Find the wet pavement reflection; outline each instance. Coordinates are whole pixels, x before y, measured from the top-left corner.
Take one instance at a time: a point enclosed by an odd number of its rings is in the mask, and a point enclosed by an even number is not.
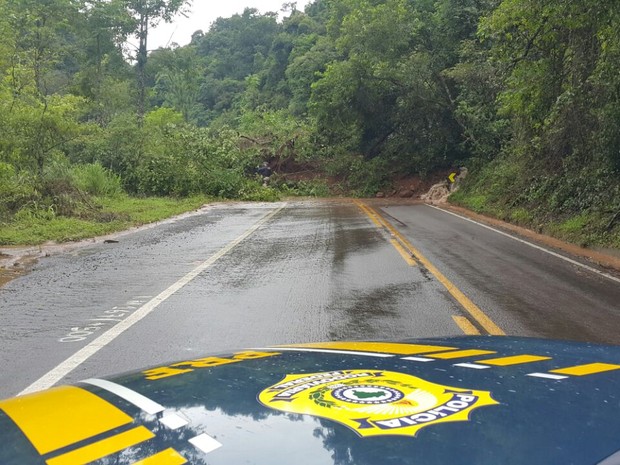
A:
[[[160,360],[234,347],[256,347],[287,343],[350,339],[386,339],[461,334],[450,315],[460,311],[438,283],[427,279],[420,268],[408,266],[380,231],[350,201],[328,202],[292,202],[266,225],[161,305],[158,310],[77,370],[70,379],[79,379],[94,373],[99,367],[113,365],[119,353],[133,353],[131,363],[122,360],[115,363],[116,368],[130,369],[136,366],[153,364]],[[136,351],[136,340],[140,340],[140,350]]]
[[[280,212],[162,304],[152,314],[128,330],[71,373],[68,380],[113,373],[176,358],[228,348],[335,339],[386,339],[460,334],[450,315],[459,312],[458,306],[444,294],[439,284],[428,280],[419,268],[407,266],[386,238],[350,200],[288,202]],[[1,289],[0,316],[6,322],[0,330],[2,372],[10,374],[0,389],[0,395],[14,394],[127,317],[148,301],[236,238],[280,204],[222,204],[203,213],[119,237],[119,243],[95,244],[41,260],[31,273],[7,284]]]
[[[32,272],[0,287],[0,345],[0,397],[14,395],[109,330],[131,317],[140,308],[215,255],[219,257],[156,305],[149,315],[117,336],[72,371],[64,380],[73,381],[228,349],[325,340],[371,340],[462,335],[453,318],[467,313],[423,266],[409,266],[390,242],[390,234],[378,228],[351,200],[297,201],[273,204],[221,204],[191,216],[121,236],[118,243],[89,245],[41,260]],[[456,224],[449,216],[421,205],[385,207],[382,211],[392,216],[393,223],[508,334],[570,338],[619,343],[615,329],[620,322],[618,289],[555,264],[549,257],[524,252],[519,244],[506,238],[507,244],[476,226]],[[548,310],[558,298],[562,303],[560,310]],[[275,215],[252,230],[271,211]]]

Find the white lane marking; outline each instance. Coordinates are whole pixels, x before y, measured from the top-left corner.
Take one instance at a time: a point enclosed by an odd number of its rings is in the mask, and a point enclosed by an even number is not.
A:
[[[179,415],[175,413],[164,415],[160,420],[158,421],[168,428],[172,430],[176,430],[190,423],[185,419]]]
[[[114,394],[136,406],[148,414],[155,415],[165,410],[163,406],[143,395],[133,390],[126,387],[110,381],[101,379],[87,379],[80,382],[99,387],[109,392]]]
[[[223,446],[220,442],[206,434],[207,433],[203,433],[188,440],[190,443],[203,452],[207,453],[211,452]]]
[[[546,373],[530,373],[526,375],[526,376],[543,378],[556,380],[560,380],[568,378],[568,376],[562,375],[558,375]]]
[[[476,369],[480,370],[481,369],[485,369],[490,368],[489,366],[476,364],[474,363],[459,363],[452,365],[455,366],[467,368]]]
[[[620,278],[616,277],[592,267],[542,247],[517,237],[479,222],[444,209],[431,205],[425,204],[427,206],[462,219],[502,235],[529,246],[540,251],[542,251],[577,266],[614,281],[620,283]]]
[[[407,357],[401,357],[402,360],[408,360],[422,362],[432,362],[436,360],[434,359],[422,357],[409,356]]]
[[[274,348],[258,348],[252,350],[258,350],[265,351],[269,350],[274,351],[292,351],[309,352],[328,353],[344,355],[360,355],[365,356],[385,358],[394,357],[394,355],[390,354],[376,353],[364,352],[352,351],[336,350],[326,349],[304,348],[272,347]]]
[[[84,327],[71,327],[69,333],[59,339],[59,342],[68,343],[80,342],[85,340],[96,332],[102,329],[106,326],[111,326],[110,322],[118,323],[129,314],[150,300],[154,296],[142,296],[128,301],[122,306],[116,306],[109,310],[103,311],[104,315],[98,315],[86,321],[90,323],[84,323]]]
[[[211,266],[257,230],[285,207],[286,203],[264,216],[243,234],[228,244],[194,269],[134,312],[125,319],[102,334],[22,391],[17,395],[22,395],[49,388],[55,384],[77,367],[97,352],[115,339],[122,333],[151,313],[158,306],[194,279],[205,270]]]
[[[85,340],[101,329],[106,326],[112,326],[113,323],[117,323],[121,321],[129,314],[149,301],[154,296],[150,295],[137,297],[128,301],[123,305],[114,307],[110,310],[104,310],[102,315],[97,315],[93,318],[87,319],[88,323],[84,323],[84,327],[75,326],[71,328],[69,333],[59,339],[58,342],[80,342]],[[89,323],[92,321],[96,321],[96,323]]]

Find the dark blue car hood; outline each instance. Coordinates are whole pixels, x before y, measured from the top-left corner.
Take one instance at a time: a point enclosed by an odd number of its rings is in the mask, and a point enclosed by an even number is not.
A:
[[[0,463],[65,465],[83,463],[156,465],[161,464],[377,465],[486,464],[617,464],[620,447],[620,347],[521,338],[464,337],[390,342],[334,342],[245,350],[167,364],[106,380],[92,379],[71,387],[63,387],[0,402]]]

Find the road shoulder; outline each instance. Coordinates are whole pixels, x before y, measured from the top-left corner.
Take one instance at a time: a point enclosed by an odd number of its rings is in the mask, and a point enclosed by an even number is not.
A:
[[[529,240],[538,244],[564,252],[572,256],[584,259],[606,269],[613,271],[620,272],[620,257],[616,257],[612,255],[586,248],[573,244],[545,235],[536,232],[532,230],[474,212],[465,208],[447,203],[435,204],[428,204],[430,205],[460,215],[489,226],[497,228]]]

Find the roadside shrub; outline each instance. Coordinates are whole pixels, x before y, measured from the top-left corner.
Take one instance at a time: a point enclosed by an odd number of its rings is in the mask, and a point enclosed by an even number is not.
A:
[[[90,164],[74,166],[70,171],[76,186],[82,191],[94,196],[105,197],[115,197],[123,193],[121,178],[107,169],[97,162]]]
[[[15,212],[22,206],[37,199],[38,193],[35,188],[34,177],[26,172],[18,172],[13,165],[6,163],[0,162],[0,216],[2,217]]]
[[[387,188],[389,184],[389,180],[390,176],[388,162],[380,158],[375,158],[371,160],[366,160],[362,155],[338,155],[328,162],[326,170],[328,174],[343,179],[348,189],[352,191],[355,195],[364,196],[373,196],[378,192]]]
[[[570,235],[575,235],[581,233],[591,225],[592,221],[592,215],[584,212],[578,215],[569,218],[557,225],[556,230],[570,237]]]
[[[523,225],[527,225],[531,223],[533,219],[533,215],[530,211],[523,208],[518,208],[513,211],[509,214],[510,219],[518,224]]]
[[[43,172],[40,182],[40,186],[42,197],[41,203],[48,207],[52,207],[56,215],[65,216],[70,216],[74,214],[78,208],[80,203],[84,200],[84,196],[75,185],[71,167],[69,163],[61,154],[57,154],[49,163]]]
[[[563,159],[561,168],[552,169],[525,155],[520,157],[499,157],[483,166],[473,166],[459,190],[450,196],[450,201],[483,213],[489,214],[583,245],[608,245],[617,244],[620,233],[616,215],[620,208],[620,185],[614,172],[600,160],[593,160],[587,167],[581,167],[579,160],[572,158]]]
[[[135,171],[140,161],[140,156],[143,152],[143,134],[133,114],[123,114],[113,120],[106,131],[107,135],[107,159],[101,160],[104,165],[119,174],[122,174],[125,188],[131,189],[135,192],[137,183]]]
[[[163,155],[150,157],[139,165],[135,172],[138,183],[137,189],[139,193],[149,195],[181,195],[190,190],[185,185],[183,189],[179,189],[179,180],[181,167],[174,157]]]
[[[251,179],[246,179],[243,187],[238,194],[239,199],[249,201],[276,201],[280,199],[280,193],[275,189],[269,186],[265,187],[262,183]]]
[[[202,192],[208,195],[223,198],[238,198],[246,186],[247,181],[242,174],[233,170],[229,170],[220,168],[215,168],[205,173],[201,181]]]
[[[19,210],[15,215],[15,220],[19,221],[28,222],[40,220],[46,221],[50,221],[57,217],[54,207],[51,205],[41,204],[35,201],[33,201]]]
[[[450,201],[467,207],[477,212],[483,212],[488,205],[487,196],[482,194],[466,194],[462,188],[449,195],[449,199]]]

